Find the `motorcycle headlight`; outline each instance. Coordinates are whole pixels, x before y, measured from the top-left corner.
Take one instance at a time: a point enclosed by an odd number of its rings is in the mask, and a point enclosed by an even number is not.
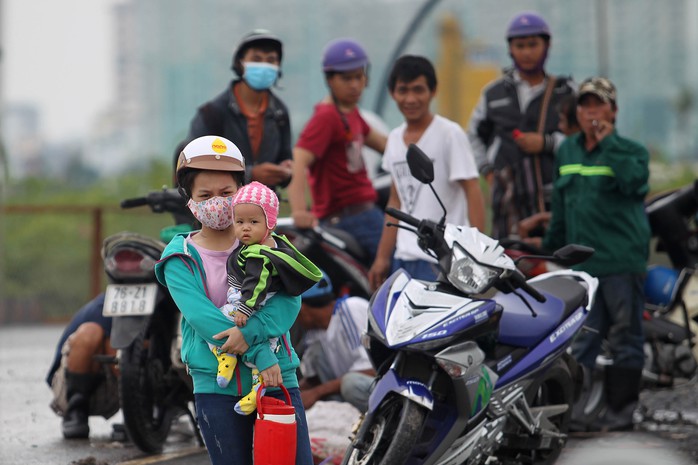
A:
[[[478,294],[483,292],[489,288],[497,277],[502,273],[501,269],[481,264],[475,260],[461,248],[455,249],[450,270],[447,276],[449,281],[458,289],[467,294]]]

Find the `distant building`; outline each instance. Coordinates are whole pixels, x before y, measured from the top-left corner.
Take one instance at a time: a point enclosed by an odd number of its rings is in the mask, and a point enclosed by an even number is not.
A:
[[[554,74],[571,74],[577,82],[593,75],[607,75],[618,86],[619,124],[621,132],[650,146],[663,149],[669,157],[686,157],[698,152],[698,3],[694,0],[668,0],[661,2],[650,0],[599,0],[580,2],[572,0],[531,0],[524,2],[511,0],[497,3],[498,8],[492,8],[491,3],[486,1],[460,2],[458,15],[467,39],[476,39],[500,48],[501,66],[510,65],[504,34],[509,20],[517,13],[526,10],[533,10],[542,13],[550,25],[553,35],[547,69]],[[677,111],[677,101],[681,95],[691,95],[695,104],[681,115]]]
[[[439,114],[459,123],[466,129],[473,110],[477,104],[482,88],[500,75],[500,68],[494,59],[493,47],[479,43],[465,41],[461,33],[459,23],[453,15],[446,15],[441,22],[439,56],[437,63],[438,91],[436,96]]]
[[[117,89],[114,104],[97,126],[86,153],[90,162],[107,154],[113,164],[156,156],[169,159],[186,132],[197,107],[226,88],[233,76],[230,66],[237,40],[246,32],[261,27],[272,30],[284,40],[283,78],[277,91],[290,108],[292,131],[297,135],[326,89],[320,66],[322,48],[331,39],[350,36],[359,39],[371,56],[370,83],[361,105],[371,111],[390,55],[424,0],[330,0],[320,3],[313,0],[248,2],[169,0],[133,0],[121,2],[115,9]],[[570,0],[499,0],[494,7],[490,0],[472,0],[465,2],[443,1],[413,34],[404,52],[425,55],[437,63],[441,74],[444,55],[440,33],[444,15],[448,12],[463,35],[463,57],[468,59],[460,70],[460,84],[449,75],[438,76],[444,88],[458,94],[459,107],[446,110],[465,126],[475,96],[487,81],[494,78],[510,61],[504,36],[508,21],[522,9],[543,12],[553,31],[552,47],[547,68],[551,73],[572,75],[577,82],[593,74],[606,74],[619,86],[620,128],[625,134],[677,157],[697,152],[698,144],[698,6],[696,0],[597,0],[586,2]],[[389,126],[396,126],[402,119],[391,101],[382,116]],[[693,104],[677,113],[679,96],[693,97]]]
[[[43,174],[41,162],[41,156],[43,144],[40,132],[40,121],[37,106],[30,104],[6,104],[2,115],[3,129],[3,136],[7,159],[9,174],[14,177],[20,177]]]

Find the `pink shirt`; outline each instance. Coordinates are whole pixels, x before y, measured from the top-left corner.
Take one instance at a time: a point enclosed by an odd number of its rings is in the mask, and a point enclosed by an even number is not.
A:
[[[228,287],[226,263],[229,256],[238,244],[237,240],[228,250],[222,251],[217,251],[206,249],[194,243],[191,233],[187,238],[187,244],[196,249],[202,260],[210,299],[215,306],[220,307],[226,303],[226,296]]]

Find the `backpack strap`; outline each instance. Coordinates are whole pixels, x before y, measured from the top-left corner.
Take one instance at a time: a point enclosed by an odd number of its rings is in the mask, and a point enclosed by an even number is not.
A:
[[[556,83],[556,77],[553,75],[549,75],[547,84],[542,100],[538,122],[537,132],[545,139],[545,125],[549,106],[553,90]],[[537,206],[539,212],[545,212],[544,188],[543,187],[541,162],[540,158],[541,154],[536,152],[533,156],[537,190]]]

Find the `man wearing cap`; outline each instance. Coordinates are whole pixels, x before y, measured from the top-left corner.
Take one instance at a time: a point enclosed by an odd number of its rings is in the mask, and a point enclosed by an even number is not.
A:
[[[199,107],[191,123],[188,136],[175,153],[175,161],[182,147],[189,141],[201,136],[215,134],[233,141],[243,154],[246,166],[246,182],[257,181],[270,187],[285,186],[290,181],[292,160],[290,122],[287,107],[270,89],[281,77],[280,66],[283,54],[282,41],[268,30],[258,29],[244,35],[234,53],[231,66],[237,77],[224,91],[212,100]]]
[[[293,151],[294,164],[292,181],[287,190],[295,226],[308,229],[319,223],[334,226],[351,234],[367,253],[365,263],[370,264],[374,258],[382,229],[383,215],[376,205],[377,195],[368,176],[362,155],[362,147],[365,145],[383,154],[386,137],[367,125],[359,113],[358,104],[367,82],[369,61],[364,49],[354,39],[339,39],[328,43],[323,55],[323,69],[330,94],[315,106],[314,113],[304,128]],[[306,200],[306,191],[309,184],[312,198],[312,209],[308,210]]]
[[[549,210],[554,155],[564,136],[558,129],[558,116],[556,108],[562,98],[574,92],[575,85],[569,77],[547,75],[544,67],[551,43],[551,32],[545,20],[537,13],[525,12],[514,17],[507,30],[506,37],[513,67],[504,70],[503,76],[486,86],[470,119],[467,132],[481,175],[486,177],[491,188],[492,224],[492,236],[499,239],[516,233],[518,221],[535,213]]]
[[[578,90],[577,116],[581,132],[566,139],[559,149],[556,159],[551,222],[542,242],[544,249],[554,250],[568,243],[575,243],[594,247],[595,253],[590,259],[574,267],[600,279],[594,304],[585,324],[593,330],[580,333],[572,347],[573,354],[588,374],[592,371],[603,340],[607,340],[614,363],[606,368],[605,389],[608,410],[598,423],[586,426],[590,430],[620,430],[633,428],[632,415],[638,401],[644,357],[643,346],[644,341],[641,322],[644,302],[643,275],[646,269],[649,250],[650,228],[644,209],[644,199],[649,189],[648,151],[640,144],[619,135],[615,128],[617,109],[615,87],[607,78],[594,77],[584,81]]]

